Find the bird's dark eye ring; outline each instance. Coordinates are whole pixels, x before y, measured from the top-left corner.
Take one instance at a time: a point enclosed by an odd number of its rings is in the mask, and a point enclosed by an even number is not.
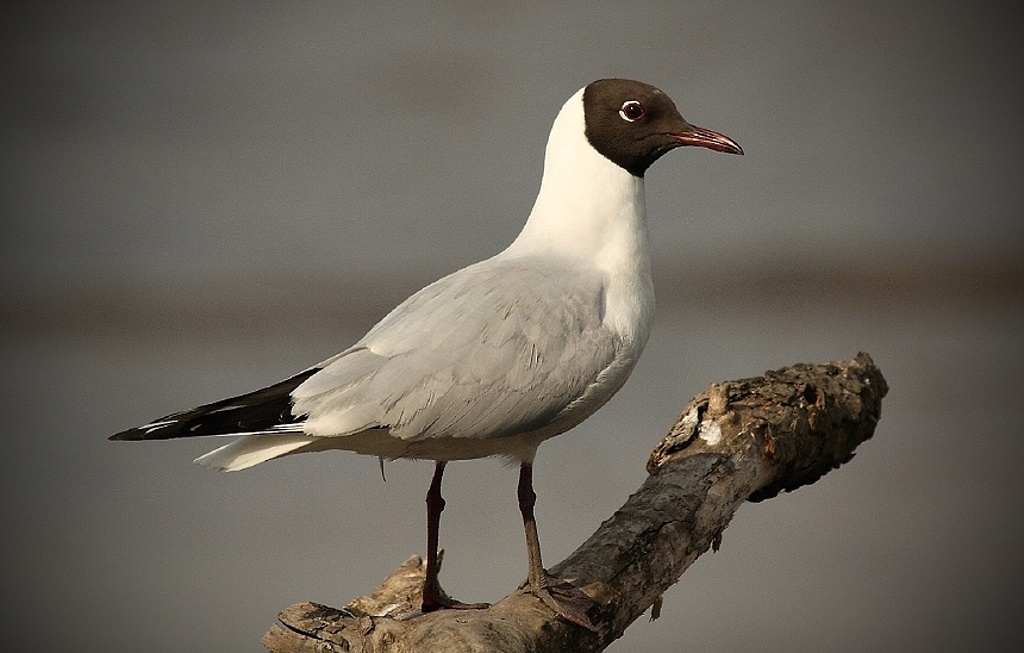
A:
[[[634,100],[629,100],[624,103],[620,109],[619,112],[620,117],[628,122],[635,122],[640,119],[645,115],[646,111],[642,104],[638,101]]]

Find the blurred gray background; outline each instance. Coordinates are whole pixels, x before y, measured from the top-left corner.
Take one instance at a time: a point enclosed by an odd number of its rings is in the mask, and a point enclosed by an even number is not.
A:
[[[673,152],[646,175],[659,312],[649,349],[622,393],[582,427],[541,447],[536,472],[540,533],[549,565],[566,556],[642,483],[646,457],[689,397],[714,381],[755,375],[782,365],[872,354],[892,385],[879,428],[852,463],[810,487],[739,511],[718,553],[705,555],[666,595],[662,619],[635,623],[611,651],[950,651],[1019,649],[1024,525],[1019,477],[1024,441],[1019,413],[1024,322],[1024,141],[1019,23],[996,3],[455,3],[442,6],[207,2],[39,4],[4,8],[0,108],[0,320],[4,454],[2,461],[3,638],[23,651],[253,651],[278,610],[301,599],[342,606],[423,547],[423,499],[432,465],[395,461],[382,483],[376,460],[338,453],[292,457],[237,474],[217,474],[189,463],[217,442],[109,443],[105,436],[159,416],[276,381],[344,348],[403,297],[443,274],[497,252],[517,234],[536,193],[549,123],[567,97],[596,77],[625,76],[652,82],[671,94],[688,120],[735,137],[748,154],[741,158],[690,149]],[[452,465],[446,477],[444,586],[465,601],[498,600],[525,578],[525,549],[514,493],[516,473],[486,459]]]

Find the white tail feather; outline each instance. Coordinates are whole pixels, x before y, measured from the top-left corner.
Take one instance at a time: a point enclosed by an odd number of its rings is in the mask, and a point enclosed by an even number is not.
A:
[[[197,458],[194,462],[204,466],[222,471],[238,471],[290,453],[317,440],[317,437],[299,433],[287,433],[283,434],[265,434],[244,436]]]

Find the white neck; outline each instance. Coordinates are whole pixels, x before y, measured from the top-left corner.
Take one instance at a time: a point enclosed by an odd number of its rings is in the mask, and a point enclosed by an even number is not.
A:
[[[650,270],[643,179],[634,176],[596,151],[586,139],[582,90],[567,101],[555,120],[546,149],[543,180],[534,207],[521,233],[502,256],[549,254],[572,258],[603,273],[607,281],[607,322],[619,332],[645,341],[654,301]]]

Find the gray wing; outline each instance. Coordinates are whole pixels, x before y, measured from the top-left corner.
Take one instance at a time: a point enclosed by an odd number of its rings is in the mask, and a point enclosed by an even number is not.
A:
[[[423,289],[391,312],[356,345],[323,364],[321,369],[293,391],[294,413],[308,415],[302,430],[311,435],[334,436],[354,433],[370,428],[387,428],[393,436],[408,440],[444,437],[496,438],[534,430],[564,417],[617,358],[621,342],[603,323],[603,282],[597,274],[512,259],[491,259],[453,274]]]

